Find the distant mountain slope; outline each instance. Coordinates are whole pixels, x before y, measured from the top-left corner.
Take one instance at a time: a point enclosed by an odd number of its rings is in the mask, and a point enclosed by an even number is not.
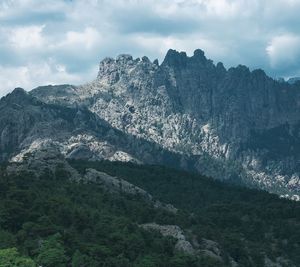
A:
[[[21,88],[18,88],[0,100],[0,130],[1,134],[0,145],[0,153],[2,162],[8,160],[16,162],[21,161],[30,154],[41,149],[55,148],[63,155],[67,158],[74,159],[79,158],[96,160],[107,159],[115,161],[130,161],[138,163],[163,163],[170,166],[179,166],[183,156],[165,150],[153,143],[122,132],[114,128],[96,115],[85,108],[81,107],[73,108],[65,107],[53,104],[47,104],[30,95]]]
[[[197,159],[192,168],[215,178],[237,181],[281,194],[287,194],[296,198],[300,189],[300,88],[298,83],[292,84],[276,81],[267,76],[262,70],[250,71],[246,66],[240,66],[226,70],[221,63],[215,64],[204,56],[204,52],[198,49],[191,58],[184,53],[170,49],[161,65],[156,61],[152,62],[146,57],[134,59],[129,55],[120,55],[117,59],[107,58],[101,61],[97,79],[91,83],[77,87],[68,85],[40,87],[32,91],[32,95],[47,103],[52,103],[74,107],[85,107],[115,128],[123,132],[155,143],[165,149],[181,154],[187,159]]]
[[[300,81],[300,77],[292,77],[294,78],[289,78],[287,82],[291,84],[295,84],[295,83]]]

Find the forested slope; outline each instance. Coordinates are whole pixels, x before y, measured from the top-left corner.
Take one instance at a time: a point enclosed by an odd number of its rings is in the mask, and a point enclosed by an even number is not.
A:
[[[58,167],[54,177],[46,173],[38,178],[32,173],[26,172],[8,176],[3,166],[0,179],[0,266],[79,266],[201,266],[238,266],[267,266],[268,262],[279,263],[283,266],[300,266],[300,203],[280,199],[276,196],[263,192],[225,185],[197,174],[192,174],[158,166],[143,166],[106,162],[93,162],[74,161],[70,164],[83,175],[87,168],[93,168],[124,179],[144,189],[162,202],[171,204],[178,208],[178,212],[171,212],[155,207],[137,195],[110,193],[99,184],[89,181],[73,181],[64,170]],[[140,226],[146,223],[155,223],[159,225],[175,225],[181,228],[193,245],[198,244],[198,252],[190,254],[175,249],[176,238],[161,235],[158,231],[145,230]],[[214,244],[210,248],[206,244]]]

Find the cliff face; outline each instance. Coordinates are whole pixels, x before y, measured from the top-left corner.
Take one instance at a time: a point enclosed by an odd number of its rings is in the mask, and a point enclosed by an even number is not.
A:
[[[300,188],[300,90],[299,83],[292,84],[276,81],[267,76],[262,70],[250,71],[246,66],[240,66],[226,70],[221,63],[215,64],[206,58],[203,51],[197,49],[192,57],[188,57],[185,53],[169,50],[161,66],[157,61],[152,62],[146,57],[134,59],[129,55],[121,55],[115,59],[107,58],[101,61],[97,78],[91,83],[77,87],[71,86],[41,87],[32,91],[31,95],[46,103],[68,106],[74,108],[86,108],[108,123],[112,127],[127,135],[155,144],[180,156],[180,167],[191,168],[220,179],[238,180],[245,184],[257,186],[281,194],[299,194]],[[150,153],[149,158],[155,159],[155,155]],[[162,164],[166,159],[162,157]]]
[[[47,160],[50,166],[53,160],[59,162],[63,157],[71,159],[77,159],[100,160],[105,159],[113,161],[130,161],[138,164],[142,163],[157,164],[161,162],[170,166],[180,166],[181,162],[182,156],[164,149],[154,143],[123,132],[113,127],[108,123],[84,107],[76,105],[71,105],[72,107],[66,107],[56,104],[49,104],[41,101],[20,88],[16,88],[13,92],[4,97],[0,101],[0,161],[23,162],[30,162],[30,165],[35,166],[37,170],[39,167],[37,162],[44,162],[46,166]],[[65,86],[53,87],[53,90],[65,88]],[[67,90],[74,87],[66,86]]]

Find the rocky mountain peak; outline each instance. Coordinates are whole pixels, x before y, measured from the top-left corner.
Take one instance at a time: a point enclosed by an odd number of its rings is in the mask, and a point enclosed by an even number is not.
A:
[[[117,57],[116,62],[119,63],[124,63],[122,64],[126,63],[125,64],[132,61],[133,59],[133,57],[131,55],[127,54],[122,54],[118,56]]]
[[[245,74],[250,74],[250,71],[248,67],[244,65],[240,65],[242,64],[239,65],[236,67],[229,68],[229,73],[238,74],[236,75]]]
[[[1,99],[2,104],[3,103],[19,105],[25,104],[32,101],[33,99],[23,88],[17,87],[19,88],[16,88],[10,93],[6,96]]]
[[[265,70],[260,69],[256,69],[252,71],[252,75],[256,76],[257,77],[266,77],[267,76],[265,72],[263,71]]]
[[[110,85],[117,83],[122,77],[124,77],[130,73],[135,74],[141,74],[141,72],[148,73],[157,70],[161,67],[163,68],[167,66],[176,69],[178,69],[192,65],[195,67],[200,66],[204,66],[213,65],[211,60],[208,60],[205,56],[204,51],[200,49],[196,49],[191,57],[187,56],[186,52],[180,52],[173,49],[169,49],[161,65],[159,65],[158,59],[151,62],[148,57],[144,56],[141,59],[139,58],[134,59],[131,55],[127,54],[122,54],[116,57],[116,59],[108,57],[103,59],[100,63],[99,68],[97,79],[103,83]],[[225,71],[225,68],[220,66],[221,71]],[[135,68],[136,72],[132,72]]]
[[[204,51],[200,49],[196,49],[194,52],[193,56],[195,60],[196,59],[202,61],[206,61],[207,59],[205,56],[205,55]]]
[[[12,94],[26,94],[26,92],[23,88],[19,87],[15,88],[12,92]]]
[[[222,62],[218,62],[216,66],[216,68],[217,76],[221,78],[225,76],[227,72],[227,71]]]
[[[27,93],[23,88],[18,87],[16,88],[9,94],[8,95],[7,97],[12,98],[17,98],[24,97],[28,94]]]
[[[196,49],[193,54],[192,56],[187,56],[186,52],[179,52],[175,50],[171,49],[167,51],[167,53],[162,64],[163,67],[168,66],[174,69],[181,69],[182,67],[187,68],[192,70],[193,69],[205,68],[207,67],[211,69],[214,65],[213,66],[213,61],[206,58],[204,51],[200,49]]]
[[[261,70],[250,71],[248,67],[241,65],[227,70],[222,63],[214,64],[212,60],[206,58],[205,53],[200,49],[195,50],[191,57],[185,53],[170,49],[161,65],[156,61],[152,62],[146,57],[134,59],[131,55],[123,54],[115,58],[106,58],[101,61],[97,79],[91,83],[76,87],[65,86],[33,90],[32,95],[45,102],[73,106],[84,106],[104,121],[124,134],[145,140],[179,155],[184,155],[188,160],[182,160],[182,165],[220,179],[241,179],[244,183],[251,184],[281,194],[300,192],[299,167],[300,91],[297,84],[293,85],[276,81],[269,77]],[[136,148],[129,151],[136,159],[148,153]],[[158,156],[154,153],[149,153],[148,163]],[[86,120],[84,118],[76,120],[76,124],[81,129],[86,129],[78,123]],[[84,144],[88,143],[90,147],[94,147],[93,139],[87,139]],[[165,158],[159,158],[159,163],[171,162]],[[82,156],[82,145],[75,152]],[[121,151],[129,152],[122,147]],[[112,154],[105,158],[112,158]],[[4,128],[7,123],[2,123]],[[225,175],[223,169],[227,169]]]
[[[186,63],[187,59],[187,56],[185,52],[179,52],[175,50],[171,49],[169,49],[166,55],[162,64],[163,65],[175,66],[178,65],[180,66]]]
[[[103,79],[105,79],[108,84],[112,84],[118,81],[119,80],[119,76],[117,72],[118,69],[117,66],[116,60],[112,58],[106,58],[102,60],[99,65],[99,70],[97,78],[98,80]],[[125,62],[124,58],[117,58],[119,64]]]
[[[300,83],[298,82],[300,82],[300,77],[293,77],[291,78],[290,78],[286,81],[290,84]]]
[[[128,76],[133,76],[138,78],[142,73],[146,74],[158,68],[159,66],[157,59],[152,63],[148,57],[144,56],[141,59],[139,58],[134,59],[131,55],[126,54],[122,54],[118,56],[117,55],[116,59],[110,58],[106,58],[101,61],[99,66],[99,70],[97,78],[97,81],[102,84],[111,85],[118,83],[122,79],[128,80]]]

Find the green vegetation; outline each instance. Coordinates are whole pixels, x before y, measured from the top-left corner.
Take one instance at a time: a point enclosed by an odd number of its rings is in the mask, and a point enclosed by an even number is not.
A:
[[[229,266],[230,256],[242,266],[263,266],[265,254],[273,261],[278,257],[290,259],[296,266],[300,266],[300,204],[282,199],[264,192],[229,186],[201,176],[157,166],[138,166],[130,164],[103,162],[89,162],[78,161],[70,163],[83,174],[86,168],[91,167],[125,179],[149,192],[156,198],[166,203],[170,203],[180,209],[176,215],[153,207],[138,196],[122,194],[111,194],[102,189],[101,185],[71,182],[63,171],[55,178],[47,176],[36,178],[29,173],[24,173],[17,176],[7,176],[4,171],[0,176],[0,266],[31,266],[56,267],[65,266],[80,267],[101,266],[132,267]],[[204,238],[218,242],[222,251],[223,263],[218,263],[214,259],[202,256],[190,256],[174,251],[175,239],[162,236],[158,233],[143,230],[138,224],[153,222],[160,224],[174,224],[193,233],[199,243]]]
[[[25,267],[36,267],[36,265],[33,260],[29,259],[31,258],[21,256],[18,252],[16,248],[9,248],[7,249],[1,249],[0,252],[0,267],[8,267],[12,266]]]

